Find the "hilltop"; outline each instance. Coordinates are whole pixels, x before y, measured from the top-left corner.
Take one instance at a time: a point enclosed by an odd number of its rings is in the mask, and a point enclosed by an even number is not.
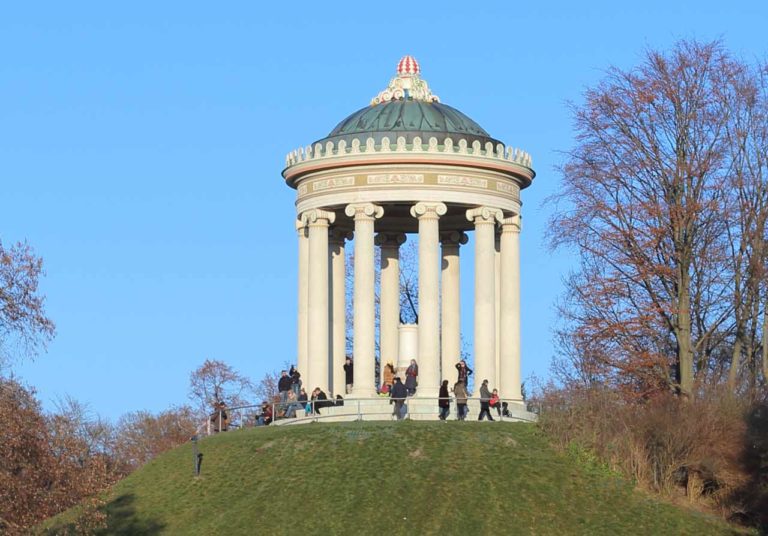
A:
[[[473,534],[481,530],[504,534],[732,534],[737,532],[715,518],[662,503],[634,489],[633,485],[603,469],[583,466],[570,457],[554,451],[534,425],[518,423],[438,422],[411,422],[348,423],[259,428],[224,433],[199,441],[199,450],[204,453],[201,477],[193,477],[193,447],[191,443],[165,453],[117,484],[107,496],[108,534],[443,534]],[[44,524],[51,532],[60,532],[73,515],[70,511]]]

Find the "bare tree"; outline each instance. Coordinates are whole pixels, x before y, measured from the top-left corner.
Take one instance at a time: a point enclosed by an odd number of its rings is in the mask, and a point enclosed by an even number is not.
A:
[[[223,361],[206,359],[206,361],[190,375],[190,385],[189,398],[199,404],[200,409],[206,412],[222,403],[230,407],[243,405],[247,405],[249,396],[253,393],[253,386],[250,380],[243,376]]]

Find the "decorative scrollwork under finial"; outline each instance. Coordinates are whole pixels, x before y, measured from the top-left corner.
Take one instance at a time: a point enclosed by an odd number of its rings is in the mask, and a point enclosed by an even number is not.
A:
[[[420,67],[417,61],[411,56],[406,55],[399,61],[397,69],[397,74],[390,82],[387,88],[382,91],[371,101],[371,105],[375,105],[395,100],[414,100],[428,102],[439,102],[439,97],[431,93],[426,81],[421,78],[420,73]]]

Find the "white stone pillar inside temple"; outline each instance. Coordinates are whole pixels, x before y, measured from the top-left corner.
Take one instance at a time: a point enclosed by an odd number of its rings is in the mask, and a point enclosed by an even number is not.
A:
[[[519,236],[521,229],[521,220],[519,215],[502,220],[501,249],[501,293],[500,344],[501,348],[499,393],[502,399],[510,399],[522,402],[521,390],[520,325],[520,301]]]
[[[376,244],[380,246],[380,274],[380,337],[379,341],[381,378],[380,379],[380,386],[382,382],[384,366],[389,363],[397,367],[399,350],[398,331],[400,320],[400,282],[399,249],[406,239],[406,235],[402,233],[379,233],[376,237]]]
[[[455,366],[461,359],[460,297],[460,258],[459,254],[460,246],[467,243],[467,235],[459,230],[441,234],[442,256],[441,301],[441,380],[448,380],[451,387],[458,376]]]
[[[411,215],[419,220],[419,273],[418,282],[419,286],[418,337],[418,358],[419,372],[417,396],[434,397],[438,395],[440,382],[439,361],[440,344],[439,293],[440,258],[439,247],[439,218],[447,212],[445,203],[420,202],[411,207]]]
[[[371,203],[349,204],[345,210],[347,216],[354,218],[354,280],[353,313],[353,347],[354,377],[353,396],[359,398],[376,395],[375,382],[375,301],[374,230],[374,220],[383,216],[383,208]]]
[[[298,318],[297,335],[297,343],[296,366],[304,381],[308,372],[307,347],[308,325],[307,319],[308,311],[308,267],[309,253],[308,230],[301,218],[296,221],[296,228],[298,236],[298,301],[297,314]]]
[[[495,224],[502,218],[502,211],[488,207],[480,207],[466,211],[466,217],[475,224],[475,307],[474,330],[474,384],[473,391],[476,396],[482,381],[488,379],[490,388],[496,384],[495,371],[495,278]]]
[[[500,284],[501,272],[500,267],[501,263],[500,244],[500,229],[497,228],[495,232],[494,267],[495,280],[494,284],[495,298],[495,352],[494,371],[497,383],[499,381],[500,367]],[[489,386],[489,389],[498,388],[498,383]]]
[[[346,357],[346,290],[345,285],[346,281],[345,260],[345,241],[352,239],[352,233],[344,229],[334,228],[329,234],[331,282],[330,298],[331,302],[330,312],[331,340],[330,338],[331,370],[330,376],[332,381],[330,388],[334,396],[340,394],[345,397],[345,372],[343,368]]]
[[[320,209],[314,209],[303,213],[302,219],[309,228],[308,321],[308,369],[304,385],[309,395],[315,387],[319,387],[328,394],[329,378],[329,288],[328,237],[329,225],[335,221],[335,213]]]

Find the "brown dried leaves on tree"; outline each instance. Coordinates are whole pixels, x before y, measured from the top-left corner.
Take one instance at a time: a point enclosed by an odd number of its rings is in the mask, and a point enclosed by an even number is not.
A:
[[[44,297],[38,292],[38,281],[42,273],[42,260],[35,256],[30,246],[25,243],[19,243],[6,249],[0,241],[0,364],[24,357],[32,357],[38,353],[54,335],[55,329],[53,322],[47,317],[44,308]]]
[[[735,299],[735,288],[744,288],[746,276],[754,288],[758,280],[747,274],[745,259],[734,262],[732,243],[741,248],[741,240],[752,240],[752,273],[761,274],[765,259],[753,237],[764,237],[765,202],[755,207],[742,203],[754,195],[735,187],[737,167],[750,177],[750,188],[764,188],[763,162],[746,162],[739,138],[744,127],[737,124],[738,115],[765,106],[765,95],[754,91],[754,70],[729,56],[719,43],[680,42],[669,54],[649,51],[640,67],[627,71],[613,68],[598,86],[587,91],[584,104],[574,108],[576,143],[562,167],[563,189],[553,198],[560,206],[550,223],[550,241],[553,246],[571,246],[581,262],[567,280],[567,294],[560,307],[566,322],[559,333],[565,356],[570,358],[581,379],[607,381],[641,394],[672,389],[690,397],[697,380],[714,379],[727,370],[734,341],[734,308],[740,309],[741,297]],[[753,348],[758,296],[764,296],[764,289],[756,291],[750,310]],[[746,213],[756,217],[758,221],[740,222]],[[761,154],[759,142],[753,139],[755,153]]]

